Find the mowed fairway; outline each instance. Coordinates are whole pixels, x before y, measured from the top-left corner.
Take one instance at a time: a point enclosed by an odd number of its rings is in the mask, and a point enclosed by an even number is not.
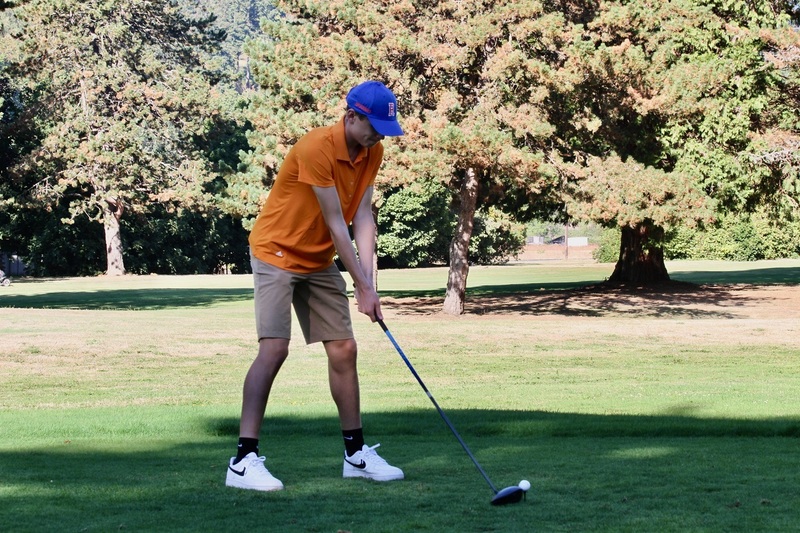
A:
[[[455,318],[440,313],[446,268],[383,272],[380,278],[386,324],[498,488],[529,479],[533,486],[524,503],[490,507],[492,493],[380,329],[354,310],[366,438],[386,459],[405,470],[406,480],[386,484],[341,478],[342,446],[336,413],[328,391],[326,361],[320,345],[304,346],[297,327],[291,354],[273,389],[261,443],[268,467],[288,488],[273,494],[225,488],[225,470],[237,440],[241,383],[255,352],[250,276],[139,277],[18,281],[0,291],[0,531],[317,531],[321,532],[726,531],[793,531],[800,520],[800,260],[756,263],[670,263],[672,278],[701,285],[674,284],[651,290],[591,288],[611,273],[612,265],[555,261],[471,269],[466,314]]]

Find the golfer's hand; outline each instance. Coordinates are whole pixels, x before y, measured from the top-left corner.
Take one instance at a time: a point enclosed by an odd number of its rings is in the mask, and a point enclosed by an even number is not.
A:
[[[354,293],[358,306],[358,311],[368,316],[372,322],[376,322],[379,319],[383,319],[380,307],[380,302],[378,294],[371,286],[360,288],[356,285]]]

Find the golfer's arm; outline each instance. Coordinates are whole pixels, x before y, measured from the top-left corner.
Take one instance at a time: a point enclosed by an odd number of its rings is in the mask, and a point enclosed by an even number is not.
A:
[[[372,287],[372,281],[362,269],[353,246],[347,226],[344,219],[336,187],[320,187],[314,186],[313,189],[318,200],[324,219],[329,230],[338,255],[356,285],[364,287]]]
[[[372,211],[372,202],[373,188],[369,187],[366,191],[360,203],[357,211],[353,220],[353,234],[362,270],[369,280],[373,280],[373,262],[374,258],[377,232]]]

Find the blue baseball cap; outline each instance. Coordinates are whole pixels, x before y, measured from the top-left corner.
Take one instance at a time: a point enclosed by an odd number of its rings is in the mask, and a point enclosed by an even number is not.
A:
[[[366,81],[356,86],[350,90],[346,98],[347,105],[359,113],[365,115],[376,132],[384,136],[400,136],[404,133],[397,120],[397,103],[394,94],[382,83],[378,81]]]

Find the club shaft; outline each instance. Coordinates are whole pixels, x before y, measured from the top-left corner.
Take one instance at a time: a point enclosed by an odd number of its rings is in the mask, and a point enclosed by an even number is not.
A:
[[[383,321],[379,319],[378,322],[381,327],[421,387],[435,407],[442,418],[457,439],[462,447],[495,494],[499,491],[492,482],[454,426],[428,389],[423,381]]]

